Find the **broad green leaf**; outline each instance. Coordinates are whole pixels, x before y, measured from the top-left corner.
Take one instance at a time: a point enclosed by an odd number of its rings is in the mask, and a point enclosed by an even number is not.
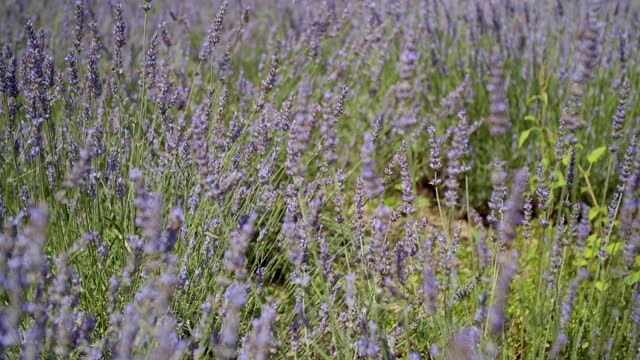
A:
[[[635,271],[628,275],[624,280],[625,284],[628,285],[632,285],[636,283],[640,280],[640,271]]]
[[[536,122],[537,122],[537,117],[533,115],[526,115],[524,118],[525,121]]]
[[[536,128],[533,128],[525,130],[524,131],[520,133],[519,142],[519,147],[523,147],[522,146],[526,141],[530,135],[530,133]]]
[[[609,285],[609,284],[603,281],[596,281],[596,289],[600,291],[604,291],[608,289]]]
[[[527,99],[526,104],[528,105],[530,104],[536,100],[540,98],[540,96],[536,95],[535,95],[531,96],[531,97]]]
[[[558,171],[556,172],[557,180],[555,186],[557,188],[562,187],[566,185],[566,181],[562,172]]]
[[[605,152],[606,152],[607,148],[606,146],[602,146],[593,150],[589,155],[587,159],[592,165],[594,163],[600,159]]]
[[[590,221],[594,219],[598,216],[600,212],[600,208],[596,206],[593,206],[589,211],[589,219]]]
[[[611,243],[606,246],[607,252],[612,256],[623,250],[624,246],[624,243],[620,242],[615,242],[617,243]]]
[[[590,259],[594,257],[594,253],[592,248],[588,248],[585,250],[584,257],[586,259]]]

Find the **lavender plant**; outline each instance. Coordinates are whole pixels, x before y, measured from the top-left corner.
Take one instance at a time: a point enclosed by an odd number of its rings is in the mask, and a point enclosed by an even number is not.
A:
[[[0,5],[0,235],[0,359],[80,358],[157,359],[510,359],[583,358],[628,359],[640,357],[640,155],[637,142],[640,122],[637,24],[640,5],[633,1],[507,1],[338,0],[321,2],[258,0],[208,2],[203,0],[53,1],[46,2],[3,1]]]

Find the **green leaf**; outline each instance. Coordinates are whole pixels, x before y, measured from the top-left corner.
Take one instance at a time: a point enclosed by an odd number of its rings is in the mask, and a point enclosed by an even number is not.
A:
[[[555,188],[559,188],[564,186],[566,185],[566,181],[564,176],[561,171],[557,171],[556,174],[558,180],[557,181],[555,185]]]
[[[589,155],[587,159],[592,165],[594,163],[600,159],[605,152],[606,152],[607,148],[606,146],[602,146],[593,150]]]
[[[575,261],[575,265],[578,267],[587,267],[588,265],[588,261],[587,263],[586,259],[580,259]]]
[[[540,98],[540,96],[536,95],[535,95],[531,96],[531,97],[527,99],[526,104],[528,105],[530,104],[536,100]]]
[[[593,249],[594,248],[587,248],[584,253],[584,258],[588,260],[589,259],[593,258],[596,255]]]
[[[537,122],[537,117],[533,115],[527,115],[524,117],[524,121]]]
[[[635,271],[637,272],[633,272],[627,276],[624,280],[625,284],[628,285],[632,285],[640,281],[640,271]]]
[[[609,286],[610,285],[603,281],[596,281],[596,289],[600,291],[604,291],[608,289]]]
[[[600,212],[600,208],[597,206],[593,206],[589,211],[589,219],[590,221],[594,219],[598,216]]]
[[[541,101],[545,103],[546,104],[548,104],[548,98],[547,93],[542,93],[540,96]]]
[[[519,147],[523,147],[522,146],[526,141],[528,138],[530,134],[535,128],[531,128],[531,129],[524,130],[524,131],[520,133],[519,142]]]
[[[624,246],[624,243],[620,242],[615,242],[617,243],[611,243],[606,246],[607,252],[612,256],[623,250]]]

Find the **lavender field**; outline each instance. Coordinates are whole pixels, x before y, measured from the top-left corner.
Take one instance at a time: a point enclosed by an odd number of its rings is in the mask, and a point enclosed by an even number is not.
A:
[[[633,0],[52,0],[1,0],[0,11],[0,359],[640,359],[640,95],[640,2]]]

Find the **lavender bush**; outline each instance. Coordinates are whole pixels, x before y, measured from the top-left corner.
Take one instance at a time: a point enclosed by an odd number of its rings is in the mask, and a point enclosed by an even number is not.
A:
[[[640,65],[638,61],[640,6],[636,1],[432,0],[275,1],[57,0],[42,2],[4,0],[0,8],[0,359],[80,358],[99,359],[300,359],[531,359],[564,358],[640,359],[640,154],[638,150]]]

